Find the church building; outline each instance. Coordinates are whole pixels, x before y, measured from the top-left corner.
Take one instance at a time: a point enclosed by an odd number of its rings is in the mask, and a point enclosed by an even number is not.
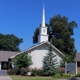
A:
[[[48,52],[49,48],[49,47],[51,43],[49,42],[48,41],[47,27],[45,25],[45,10],[43,6],[42,19],[42,23],[39,29],[38,44],[25,50],[21,52],[17,52],[7,51],[0,51],[0,70],[7,70],[8,68],[8,66],[10,66],[11,59],[15,57],[17,55],[21,54],[25,52],[29,54],[30,55],[32,59],[32,63],[34,63],[29,67],[32,68],[38,68],[38,69],[43,67],[43,63],[44,55],[45,57]],[[60,64],[60,59],[61,61],[64,56],[64,54],[53,45],[50,46],[52,46],[52,51],[54,55],[55,53],[57,60],[59,66]],[[80,53],[77,53],[75,58],[74,61],[75,63],[76,61],[76,67],[77,65],[78,72],[75,73],[79,73],[80,69]]]
[[[21,53],[27,52],[32,58],[32,60],[33,64],[29,67],[34,68],[42,68],[43,67],[43,63],[44,55],[45,57],[48,52],[50,43],[49,41],[48,43],[48,39],[47,28],[45,25],[45,11],[43,6],[42,20],[42,24],[39,29],[38,43],[37,45],[30,48],[24,51],[17,54],[18,55],[19,54],[23,54]],[[55,46],[51,45],[53,50],[53,54],[55,54],[57,58],[58,64],[60,64],[60,60],[62,60],[62,56],[63,58],[64,54],[58,50]],[[12,59],[15,55],[11,57]]]

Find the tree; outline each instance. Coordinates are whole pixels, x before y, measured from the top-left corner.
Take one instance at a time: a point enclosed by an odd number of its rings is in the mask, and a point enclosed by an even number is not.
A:
[[[68,63],[74,62],[72,58],[72,57],[67,54],[65,54],[65,55],[61,61],[60,62],[60,67],[65,68],[65,62]],[[65,58],[65,56],[66,56],[66,57]]]
[[[50,44],[48,53],[47,54],[44,58],[43,63],[44,64],[43,67],[44,75],[47,76],[51,76],[55,74],[55,71],[58,66],[57,61],[56,55],[54,53],[53,55],[52,48],[51,44]]]
[[[49,42],[52,37],[52,44],[62,52],[65,54],[69,54],[67,55],[71,56],[72,60],[74,59],[76,51],[74,44],[74,38],[71,37],[74,35],[74,30],[73,32],[74,28],[76,28],[78,26],[76,22],[74,21],[69,22],[67,17],[63,16],[62,17],[60,14],[56,15],[50,19],[50,23],[48,24],[48,28]],[[37,43],[38,42],[38,38],[39,32],[38,33],[39,29],[38,31],[39,28],[36,29],[38,30],[35,30],[33,37],[33,43]]]
[[[0,50],[9,51],[20,51],[19,46],[23,41],[22,39],[17,37],[12,34],[9,34],[5,35],[0,33]]]
[[[20,68],[24,67],[23,68],[27,67],[28,68],[32,63],[31,56],[27,55],[29,54],[25,52],[23,53],[22,53],[18,55],[13,58],[13,64],[18,67]]]

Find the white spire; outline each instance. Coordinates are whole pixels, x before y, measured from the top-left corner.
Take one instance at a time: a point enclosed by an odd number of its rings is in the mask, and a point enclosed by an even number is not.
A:
[[[42,23],[40,29],[39,27],[39,31],[38,42],[39,43],[46,41],[48,41],[48,40],[47,27],[45,25],[45,13],[44,6],[43,4],[43,8],[42,19]]]
[[[44,5],[43,3],[43,8],[42,19],[42,26],[46,27],[45,26],[45,14]]]

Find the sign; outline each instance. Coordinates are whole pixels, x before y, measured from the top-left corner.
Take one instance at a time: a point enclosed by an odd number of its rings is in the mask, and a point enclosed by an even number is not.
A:
[[[72,73],[70,74],[76,73],[76,64],[74,63],[66,63],[65,67],[65,71],[68,73]]]

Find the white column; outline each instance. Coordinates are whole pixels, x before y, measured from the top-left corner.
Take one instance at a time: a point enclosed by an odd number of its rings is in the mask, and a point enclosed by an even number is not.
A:
[[[0,63],[0,71],[1,69],[1,61]]]
[[[77,73],[77,60],[76,62],[76,75]]]
[[[65,61],[65,75],[67,72],[67,63]]]

